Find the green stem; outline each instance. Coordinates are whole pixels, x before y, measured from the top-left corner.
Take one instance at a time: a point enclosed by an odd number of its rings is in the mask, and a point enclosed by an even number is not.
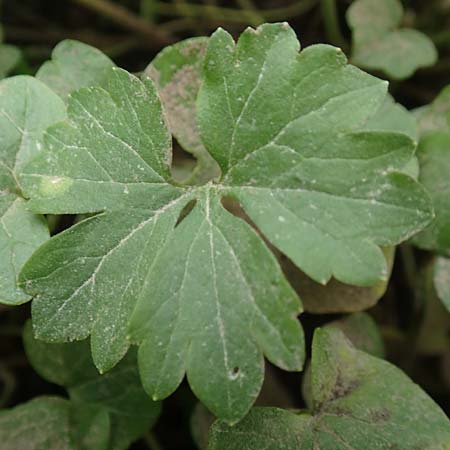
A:
[[[339,46],[344,49],[346,47],[346,43],[340,29],[337,8],[336,4],[336,0],[321,0],[321,7],[324,24],[325,28],[328,38],[332,44]]]

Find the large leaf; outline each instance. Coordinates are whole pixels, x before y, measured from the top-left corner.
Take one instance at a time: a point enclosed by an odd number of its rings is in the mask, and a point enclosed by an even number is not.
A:
[[[72,92],[79,88],[94,85],[100,85],[105,82],[111,68],[115,65],[107,56],[97,49],[86,44],[72,40],[64,40],[55,47],[52,53],[52,59],[44,63],[36,74],[36,78],[46,84],[64,99]]]
[[[365,68],[382,70],[390,77],[396,79],[402,79],[410,77],[418,68],[433,65],[437,60],[437,52],[433,43],[425,34],[413,29],[400,27],[404,13],[401,2],[397,0],[356,0],[350,7],[347,13],[347,20],[353,32],[353,45],[352,58],[355,64]]]
[[[196,101],[202,78],[202,68],[208,40],[205,36],[185,40],[168,47],[161,51],[144,71],[144,76],[149,77],[154,81],[162,101],[170,130],[181,146],[197,158],[197,166],[187,181],[201,183],[220,176],[220,171],[216,162],[206,150],[201,140],[196,120]]]
[[[82,339],[90,334],[95,365],[105,372],[126,353],[130,339],[140,344],[139,363],[144,385],[153,398],[161,399],[175,390],[185,373],[195,393],[215,414],[232,422],[244,416],[257,396],[263,377],[263,356],[286,370],[300,370],[303,362],[303,335],[296,317],[302,307],[264,242],[248,224],[225,209],[221,200],[228,195],[239,200],[250,217],[272,242],[316,281],[325,282],[333,275],[344,282],[368,286],[387,277],[386,262],[379,245],[394,245],[422,229],[432,217],[428,198],[418,183],[396,171],[412,158],[414,144],[405,134],[359,130],[384,101],[387,84],[348,65],[340,50],[327,46],[312,46],[298,55],[299,43],[289,26],[276,24],[245,31],[237,44],[221,29],[209,39],[202,85],[197,103],[201,136],[206,148],[221,166],[223,174],[219,181],[196,187],[177,187],[170,179],[171,140],[152,81],[141,81],[122,70],[113,68],[104,87],[80,89],[69,97],[67,121],[47,130],[45,152],[28,166],[22,180],[34,211],[49,213],[99,213],[51,239],[34,254],[21,273],[21,283],[35,298],[32,309],[36,334],[41,338],[54,341]]]
[[[355,349],[340,331],[331,328],[316,330],[313,343],[312,368],[313,411],[296,413],[274,408],[254,408],[242,422],[232,428],[220,420],[214,424],[210,435],[209,450],[252,450],[256,449],[275,450],[357,450],[394,448],[400,450],[420,449],[425,450],[447,449],[450,445],[450,422],[441,409],[415,384],[399,369],[387,362]]]
[[[71,402],[71,414],[74,430],[78,436],[77,440],[88,442],[89,434],[85,428],[97,427],[98,439],[107,443],[105,450],[125,450],[132,442],[140,437],[156,420],[160,411],[160,404],[151,401],[141,386],[137,367],[136,352],[132,351],[112,370],[104,375],[100,375],[93,364],[90,355],[89,345],[87,341],[61,344],[50,344],[35,339],[32,332],[31,321],[24,328],[24,343],[27,356],[33,367],[43,378],[67,388]],[[87,449],[98,448],[98,444],[91,447],[84,443]]]
[[[28,300],[29,296],[16,286],[16,278],[23,264],[37,247],[48,238],[48,230],[43,218],[30,213],[26,208],[18,178],[24,165],[41,150],[43,132],[49,125],[64,118],[64,106],[60,99],[44,85],[31,77],[18,76],[4,80],[0,84],[0,302],[8,304],[20,304]]]

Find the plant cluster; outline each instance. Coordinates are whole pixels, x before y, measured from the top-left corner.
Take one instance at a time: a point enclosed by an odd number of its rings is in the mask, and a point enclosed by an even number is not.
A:
[[[422,32],[403,26],[403,9],[397,0],[357,0],[347,10],[347,20],[352,33],[351,65],[341,48],[318,43],[302,49],[295,33],[286,22],[245,29],[236,41],[222,28],[207,37],[190,38],[163,49],[140,75],[129,73],[96,48],[71,40],[62,41],[35,75],[15,75],[0,81],[0,303],[14,307],[31,301],[31,318],[23,328],[24,348],[30,364],[41,377],[64,388],[60,396],[42,396],[0,412],[0,447],[5,450],[125,450],[148,431],[160,414],[161,402],[176,392],[184,378],[200,402],[191,425],[199,447],[212,450],[450,449],[450,421],[433,399],[396,366],[387,361],[382,330],[365,310],[376,304],[388,288],[397,245],[418,293],[425,324],[411,339],[422,342],[420,333],[430,333],[423,345],[449,353],[450,275],[450,90],[445,88],[431,104],[409,111],[388,94],[388,83],[364,70],[399,81],[438,61],[435,46]],[[266,360],[283,371],[302,372],[302,394],[305,410],[255,405],[265,379]],[[304,335],[301,312],[341,314]],[[1,75],[7,76],[21,56],[17,48],[0,44]],[[193,158],[173,162],[172,139]],[[61,219],[69,217],[73,220],[61,231]]]

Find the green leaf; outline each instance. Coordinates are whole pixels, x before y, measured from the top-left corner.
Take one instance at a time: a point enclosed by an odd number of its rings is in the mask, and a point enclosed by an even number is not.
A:
[[[183,220],[159,257],[143,288],[141,296],[133,315],[131,330],[133,339],[142,342],[138,352],[142,380],[146,389],[156,399],[164,398],[175,390],[182,380],[185,370],[192,390],[213,412],[230,421],[236,421],[246,413],[258,394],[264,375],[262,352],[276,365],[287,370],[300,370],[304,360],[303,337],[295,317],[301,311],[298,299],[283,276],[273,256],[250,226],[224,210],[220,202],[220,194],[207,188],[192,212]],[[162,322],[170,325],[166,327],[158,326]]]
[[[221,205],[224,197],[235,197],[267,238],[315,280],[326,282],[332,275],[350,284],[371,285],[388,276],[386,262],[379,245],[395,245],[424,227],[431,218],[430,201],[418,183],[397,171],[411,159],[415,144],[404,134],[361,130],[386,96],[386,83],[347,65],[342,52],[330,46],[312,46],[298,55],[299,44],[292,30],[286,25],[276,24],[245,31],[236,47],[230,35],[219,29],[209,41],[197,106],[202,142],[222,168],[222,179],[202,186],[177,186],[170,177],[171,141],[156,91],[150,79],[142,81],[120,69],[112,68],[104,87],[83,88],[72,94],[68,101],[68,120],[47,130],[45,151],[27,166],[22,182],[32,210],[42,213],[97,213],[41,245],[24,267],[19,280],[34,298],[32,311],[36,336],[50,341],[80,340],[90,335],[94,362],[102,372],[111,368],[125,355],[131,340],[139,345],[139,366],[144,386],[153,398],[162,399],[174,391],[186,374],[193,391],[215,414],[233,423],[246,414],[259,391],[263,377],[263,356],[285,370],[301,370],[304,356],[302,330],[296,318],[302,306],[261,237],[243,220],[232,215]],[[233,122],[229,112],[242,110]],[[232,95],[224,91],[224,79]]]
[[[29,212],[21,195],[21,187],[18,180],[24,165],[38,153],[42,146],[42,136],[45,128],[55,122],[63,119],[65,115],[64,106],[58,97],[39,81],[27,76],[19,76],[0,81],[0,273],[0,303],[16,305],[29,301],[29,296],[16,286],[16,278],[23,264],[38,246],[48,238],[48,230],[44,219]]]
[[[416,236],[413,241],[418,246],[424,249],[437,251],[443,254],[450,255],[450,180],[448,175],[450,171],[450,132],[438,131],[434,131],[426,134],[421,138],[417,154],[419,159],[420,169],[419,181],[426,187],[430,194],[433,202],[435,213],[435,218],[427,228]]]
[[[393,365],[354,348],[339,329],[317,329],[313,341],[312,370],[313,409],[311,413],[303,412],[295,413],[274,408],[256,408],[238,425],[230,427],[220,420],[213,425],[209,441],[209,450],[233,449],[238,450],[250,450],[262,448],[269,450],[343,450],[352,449],[357,450],[395,448],[399,450],[422,449],[447,449],[450,445],[450,421],[430,397]]]
[[[182,148],[195,156],[197,160],[197,166],[186,182],[191,184],[195,182],[201,184],[220,175],[220,170],[216,162],[206,150],[201,140],[196,120],[196,101],[202,78],[202,68],[208,40],[205,36],[185,40],[168,47],[161,51],[144,71],[144,76],[151,78],[155,84],[161,98],[170,130]]]
[[[156,420],[160,411],[160,404],[151,401],[143,389],[139,377],[137,365],[136,352],[132,349],[119,364],[105,375],[100,375],[91,361],[89,345],[87,341],[61,344],[52,344],[37,340],[33,334],[30,320],[24,328],[24,344],[27,356],[33,367],[43,378],[66,387],[70,396],[74,429],[82,442],[87,441],[83,448],[100,450],[100,444],[89,447],[90,427],[96,428],[95,438],[104,443],[106,434],[108,445],[105,450],[123,450],[142,435]]]
[[[52,59],[44,63],[36,74],[36,78],[44,83],[65,100],[70,93],[81,87],[88,87],[94,85],[102,85],[105,81],[109,73],[110,69],[114,64],[107,56],[97,49],[81,42],[73,40],[64,40],[55,47],[52,53]]]
[[[0,411],[0,439],[3,450],[79,450],[72,440],[70,434],[70,401],[61,398],[51,397],[39,397],[9,410]]]
[[[444,305],[450,313],[450,260],[445,258],[437,258],[436,262],[434,266],[434,285],[438,296],[442,301]]]
[[[400,0],[356,0],[347,11],[347,21],[353,33],[353,40],[352,59],[354,63],[368,69],[380,70],[390,77],[396,79],[402,79],[410,77],[418,68],[430,66],[436,63],[438,55],[433,42],[424,34],[414,29],[401,27],[404,13]]]
[[[422,189],[408,177],[397,173],[413,157],[414,145],[407,136],[398,133],[359,131],[385,100],[386,83],[346,64],[346,58],[338,48],[322,45],[310,46],[298,55],[299,44],[292,30],[286,25],[268,25],[242,33],[236,46],[229,34],[219,29],[210,39],[205,62],[205,78],[198,100],[200,128],[205,145],[222,167],[224,184],[232,185],[230,193],[238,199],[246,212],[271,242],[283,252],[312,279],[324,284],[334,275],[338,280],[355,285],[371,285],[387,277],[386,262],[378,245],[391,245],[419,231],[430,219],[429,201]]]

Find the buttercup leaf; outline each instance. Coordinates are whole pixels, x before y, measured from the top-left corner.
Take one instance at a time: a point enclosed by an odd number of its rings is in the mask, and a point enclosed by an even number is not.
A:
[[[312,368],[312,386],[313,408],[311,412],[292,412],[274,408],[254,408],[246,418],[236,426],[231,427],[220,421],[215,423],[210,434],[209,450],[233,449],[238,450],[250,450],[262,448],[269,450],[307,450],[312,449],[353,450],[396,448],[400,450],[421,449],[447,449],[450,444],[450,421],[430,397],[393,365],[354,348],[339,330],[330,328],[316,330],[313,343]]]
[[[255,400],[263,381],[263,356],[285,370],[301,370],[304,357],[303,333],[296,317],[302,310],[301,304],[263,240],[247,222],[226,210],[226,196],[238,201],[260,231],[310,277],[323,284],[331,278],[365,287],[387,278],[387,264],[380,247],[398,244],[423,228],[433,218],[428,196],[420,185],[400,172],[414,154],[414,143],[406,134],[363,129],[386,97],[386,83],[349,65],[339,49],[324,45],[312,46],[299,53],[299,42],[287,24],[274,24],[246,30],[236,44],[224,30],[218,30],[208,41],[197,104],[197,121],[203,146],[221,167],[221,178],[199,186],[180,186],[170,178],[171,138],[154,84],[147,78],[142,81],[120,69],[111,68],[107,81],[100,87],[83,88],[68,96],[68,120],[47,129],[45,150],[27,166],[21,179],[32,211],[43,213],[90,213],[94,215],[52,238],[35,253],[21,271],[21,284],[34,298],[32,310],[36,336],[51,341],[80,340],[90,335],[94,364],[103,372],[109,370],[124,356],[131,342],[139,344],[139,366],[144,387],[154,399],[163,399],[177,388],[185,374],[195,394],[213,413],[231,423],[243,418]]]

